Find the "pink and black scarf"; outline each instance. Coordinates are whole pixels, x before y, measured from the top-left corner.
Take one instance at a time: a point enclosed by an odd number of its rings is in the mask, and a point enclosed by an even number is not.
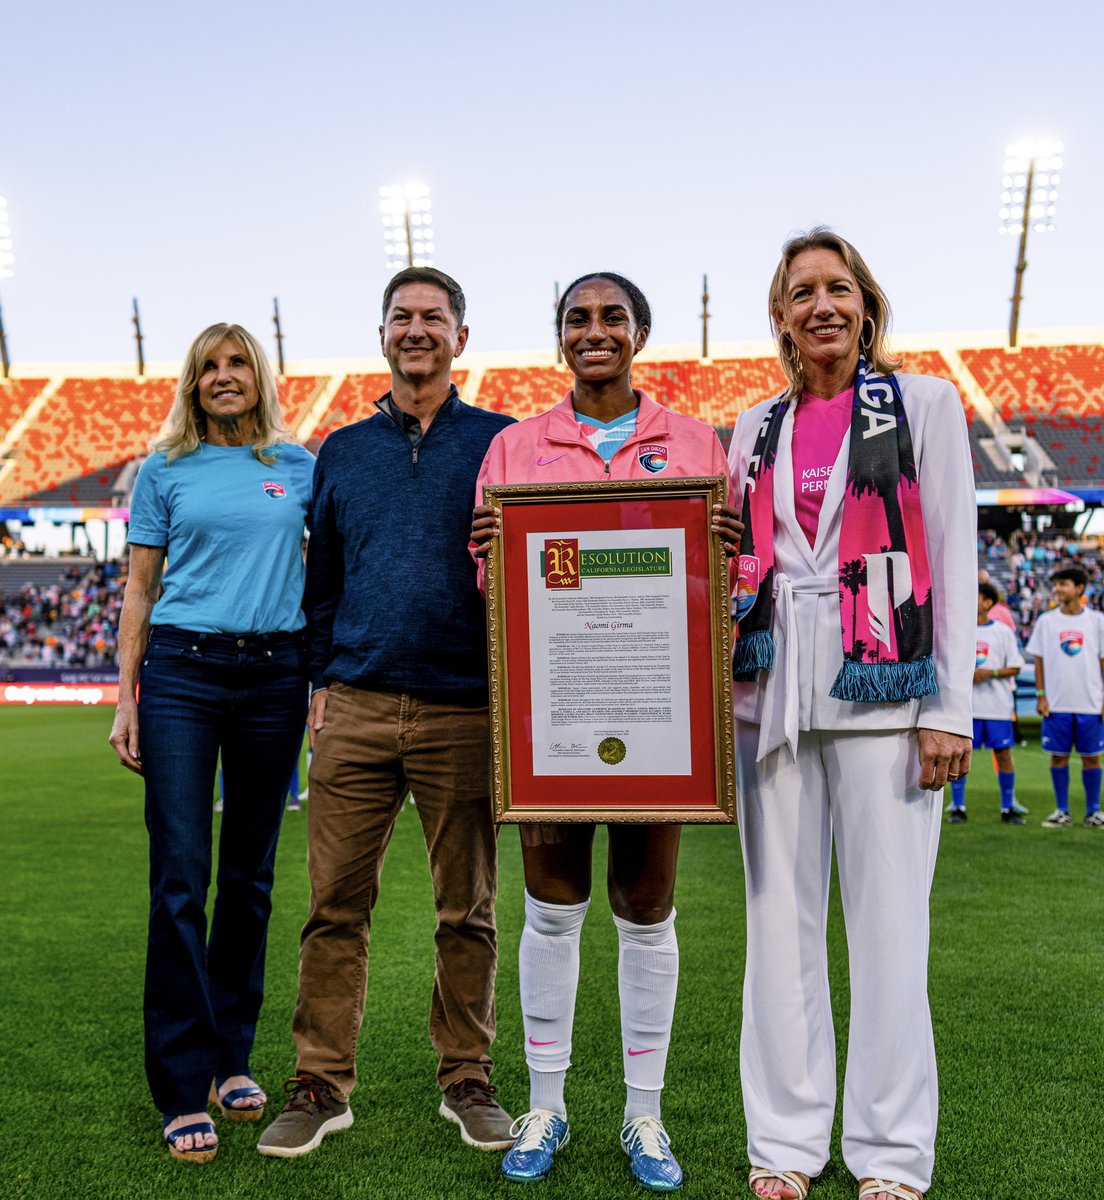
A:
[[[930,572],[912,441],[899,386],[894,375],[868,375],[866,361],[859,358],[850,423],[846,485],[838,559],[843,664],[830,692],[834,698],[862,702],[897,702],[932,694],[937,690],[932,651],[933,626]],[[741,541],[735,612],[739,632],[733,656],[734,678],[741,682],[753,681],[757,671],[774,666],[774,643],[770,632],[775,568],[773,478],[779,435],[790,399],[780,397],[769,409],[757,433],[742,502],[745,526]]]

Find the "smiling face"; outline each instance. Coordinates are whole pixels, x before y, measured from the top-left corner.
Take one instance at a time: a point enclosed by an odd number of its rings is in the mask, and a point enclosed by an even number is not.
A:
[[[603,384],[622,376],[627,379],[633,358],[643,347],[647,339],[648,328],[636,326],[630,300],[622,288],[611,280],[596,277],[579,284],[566,296],[560,337],[566,363],[579,383]]]
[[[381,347],[395,378],[414,385],[424,385],[436,380],[447,381],[450,375],[452,360],[462,352],[468,336],[468,326],[458,324],[450,307],[448,292],[432,284],[412,283],[400,286],[391,298],[384,322],[380,327]]]
[[[197,388],[199,405],[208,418],[208,439],[212,440],[212,420],[216,426],[233,426],[250,423],[258,405],[259,393],[255,374],[245,350],[234,338],[222,339],[200,366]]]
[[[788,334],[801,358],[807,379],[815,392],[818,379],[826,379],[832,387],[836,379],[842,380],[842,387],[853,377],[858,361],[865,311],[861,289],[837,251],[819,247],[802,251],[790,261],[781,310],[774,315],[779,335]]]
[[[1080,606],[1081,596],[1084,590],[1082,586],[1069,579],[1062,578],[1052,582],[1054,596],[1062,608],[1068,612],[1076,611]]]

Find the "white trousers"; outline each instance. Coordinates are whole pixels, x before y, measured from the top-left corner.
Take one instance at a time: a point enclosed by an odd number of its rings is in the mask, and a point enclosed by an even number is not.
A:
[[[738,812],[746,878],[747,947],[740,1067],[751,1164],[817,1175],[827,1163],[836,1097],[836,1054],[828,983],[826,933],[832,847],[834,839],[849,953],[851,1002],[843,1109],[842,1157],[853,1175],[879,1177],[927,1190],[933,1169],[938,1097],[935,1055],[927,993],[928,905],[941,825],[941,793],[920,790],[916,731],[864,733],[801,731],[795,762],[784,746],[756,764],[759,727],[737,723]]]

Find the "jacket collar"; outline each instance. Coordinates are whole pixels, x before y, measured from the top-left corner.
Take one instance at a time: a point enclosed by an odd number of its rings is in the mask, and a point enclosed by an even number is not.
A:
[[[594,450],[585,434],[582,423],[577,420],[573,404],[573,392],[569,391],[550,411],[546,435],[547,441],[570,444],[585,444],[589,449]],[[617,452],[641,440],[656,439],[666,439],[668,435],[669,415],[665,408],[642,391],[633,389],[639,403],[636,431]]]

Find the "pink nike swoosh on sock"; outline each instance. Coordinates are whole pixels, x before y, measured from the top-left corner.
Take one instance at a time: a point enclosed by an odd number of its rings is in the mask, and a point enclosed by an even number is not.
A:
[[[628,1055],[633,1057],[654,1052],[656,1048],[651,1048],[635,1050],[628,1046],[627,1051]]]
[[[540,1041],[536,1040],[530,1036],[528,1040],[530,1045],[535,1046],[545,1046],[557,1044],[557,1040],[555,1039],[548,1041]]]

